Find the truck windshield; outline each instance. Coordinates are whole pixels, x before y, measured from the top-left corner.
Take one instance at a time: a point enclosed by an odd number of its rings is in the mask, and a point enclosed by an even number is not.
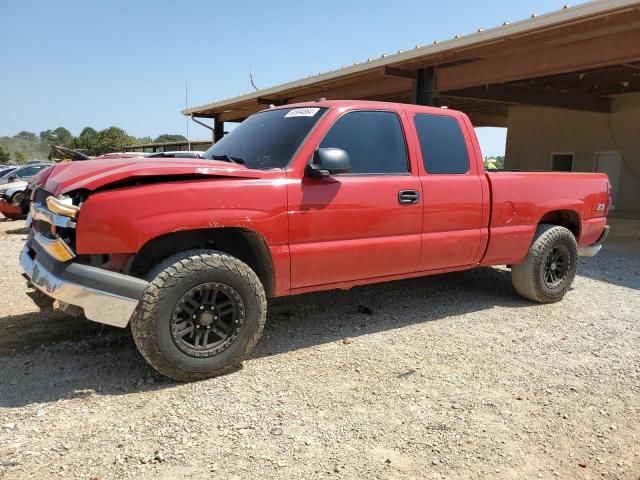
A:
[[[239,163],[251,169],[264,169],[285,168],[292,159],[299,146],[326,111],[326,108],[316,107],[306,107],[302,108],[288,108],[267,110],[251,116],[216,143],[205,153],[205,158]]]

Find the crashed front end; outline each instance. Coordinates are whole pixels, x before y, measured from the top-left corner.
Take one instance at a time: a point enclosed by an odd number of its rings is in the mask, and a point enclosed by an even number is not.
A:
[[[81,211],[80,202],[67,196],[53,196],[42,188],[37,188],[33,193],[29,217],[27,221],[30,231],[24,248],[21,253],[20,260],[30,286],[52,299],[55,306],[71,313],[83,313],[88,319],[101,323],[121,327],[126,327],[149,283],[140,279],[87,264],[75,253],[75,239],[76,223]]]

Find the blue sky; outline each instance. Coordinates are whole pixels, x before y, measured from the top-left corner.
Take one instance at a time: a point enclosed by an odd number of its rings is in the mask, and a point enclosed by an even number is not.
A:
[[[195,105],[250,92],[249,65],[258,87],[263,88],[381,55],[467,33],[561,8],[566,0],[504,0],[466,1],[384,0],[264,1],[150,0],[146,1],[104,0],[0,0],[0,135],[13,135],[22,129],[35,132],[63,125],[77,135],[84,126],[101,129],[115,124],[137,136],[156,136],[162,133],[185,133],[185,119],[179,112],[184,106],[184,81],[189,81],[189,105]],[[481,142],[486,154],[502,153],[505,132],[482,129]],[[191,138],[208,138],[208,131],[191,123]]]

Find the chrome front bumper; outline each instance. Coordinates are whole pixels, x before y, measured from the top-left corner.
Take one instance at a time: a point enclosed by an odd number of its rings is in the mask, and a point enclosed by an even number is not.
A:
[[[82,308],[87,318],[97,322],[118,327],[126,327],[136,308],[148,282],[129,276],[85,265],[58,262],[48,256],[44,250],[30,248],[29,241],[20,255],[21,264],[31,284],[48,296],[60,302]],[[43,262],[38,260],[43,256]]]

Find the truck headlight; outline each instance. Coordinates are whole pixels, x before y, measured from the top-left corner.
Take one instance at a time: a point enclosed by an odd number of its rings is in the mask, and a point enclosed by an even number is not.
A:
[[[80,207],[73,205],[71,197],[62,196],[57,198],[53,196],[49,196],[46,201],[48,209],[54,213],[75,219],[80,209]]]

